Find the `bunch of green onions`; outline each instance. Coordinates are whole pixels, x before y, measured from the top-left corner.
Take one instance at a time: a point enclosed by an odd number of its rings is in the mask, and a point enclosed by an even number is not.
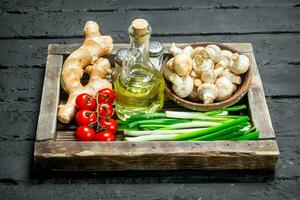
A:
[[[245,115],[232,115],[228,113],[243,110],[247,108],[245,105],[240,105],[213,111],[205,112],[168,111],[157,113],[149,113],[137,115],[131,117],[125,121],[118,121],[119,129],[124,131],[125,141],[202,141],[225,140],[253,140],[259,138],[259,131],[249,123],[250,118]]]

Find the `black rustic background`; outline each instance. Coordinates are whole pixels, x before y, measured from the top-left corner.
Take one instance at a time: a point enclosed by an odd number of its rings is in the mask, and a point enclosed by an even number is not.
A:
[[[97,0],[85,1],[57,0],[47,1],[1,0],[0,7],[0,113],[0,199],[7,199],[158,199],[289,199],[299,199],[300,193],[300,136],[300,56],[300,0],[237,1],[193,0],[179,0],[165,1],[151,0],[131,1],[111,0],[103,1]],[[145,172],[106,172],[86,174],[79,173],[37,174],[32,171],[33,159],[33,149],[44,75],[47,47],[49,43],[80,43],[82,39],[82,28],[86,20],[94,20],[100,23],[102,33],[112,35],[114,42],[129,42],[126,31],[132,19],[142,17],[149,21],[153,29],[152,39],[167,42],[219,41],[224,42],[252,42],[254,51],[263,82],[267,100],[280,151],[280,158],[275,172],[230,171],[225,172],[181,171],[161,172],[157,171]]]

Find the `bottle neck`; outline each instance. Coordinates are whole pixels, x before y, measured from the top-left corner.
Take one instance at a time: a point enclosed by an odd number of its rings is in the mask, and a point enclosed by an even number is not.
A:
[[[135,52],[139,52],[141,56],[142,56],[144,60],[148,60],[149,58],[149,46],[150,34],[148,34],[142,37],[137,37],[133,35],[130,34],[130,47],[131,51]]]

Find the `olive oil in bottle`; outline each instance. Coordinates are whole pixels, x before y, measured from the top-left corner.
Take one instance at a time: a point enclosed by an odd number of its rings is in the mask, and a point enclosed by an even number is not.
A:
[[[125,120],[133,115],[145,113],[157,112],[163,107],[164,97],[164,80],[162,75],[149,60],[149,43],[151,32],[151,28],[146,20],[140,19],[134,20],[129,28],[129,34],[131,47],[126,57],[123,62],[121,72],[114,83],[116,95],[116,113],[120,119]]]

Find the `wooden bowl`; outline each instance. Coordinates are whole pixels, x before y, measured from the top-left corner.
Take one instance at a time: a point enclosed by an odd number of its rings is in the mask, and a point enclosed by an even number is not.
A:
[[[242,83],[243,84],[237,85],[238,87],[234,94],[228,99],[220,102],[215,102],[211,104],[206,104],[199,102],[188,99],[184,99],[178,96],[173,92],[171,83],[165,79],[165,92],[166,96],[167,96],[179,105],[192,110],[203,111],[207,111],[212,110],[219,109],[231,106],[238,102],[247,92],[251,85],[252,75],[252,65],[250,65],[249,70],[245,73],[241,75]],[[223,50],[228,50],[234,53],[238,53],[241,54],[241,53],[237,51],[237,50],[225,45],[219,43],[207,42],[201,42],[192,44],[191,45],[193,48],[201,46],[206,46],[210,44],[214,44],[218,46]],[[164,69],[168,60],[174,56],[168,55],[165,59],[162,66],[162,73]],[[179,48],[184,48],[186,45],[181,47]],[[251,58],[249,58],[250,60],[250,64],[251,62]]]

